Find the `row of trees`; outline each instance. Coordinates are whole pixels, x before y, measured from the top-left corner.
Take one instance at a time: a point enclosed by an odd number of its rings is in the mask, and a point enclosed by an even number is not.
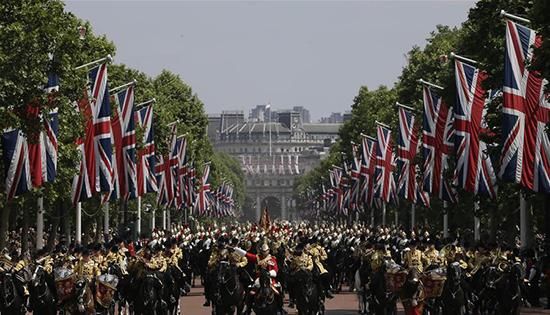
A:
[[[427,81],[436,83],[446,88],[441,92],[447,104],[454,104],[456,92],[454,78],[454,64],[446,57],[451,52],[476,60],[489,75],[489,79],[485,81],[485,89],[501,89],[504,75],[505,26],[500,13],[502,9],[514,14],[526,17],[532,21],[531,27],[545,38],[550,38],[550,27],[549,2],[544,0],[524,1],[490,0],[480,0],[470,11],[467,20],[459,27],[437,26],[427,39],[425,47],[414,46],[406,55],[408,62],[398,79],[392,87],[381,86],[373,90],[365,86],[361,87],[352,105],[352,119],[344,124],[340,131],[340,140],[331,150],[330,154],[318,168],[301,178],[297,185],[297,191],[305,205],[308,188],[320,191],[322,183],[327,181],[326,176],[331,165],[342,165],[342,158],[351,157],[351,142],[360,143],[360,133],[376,135],[376,120],[396,127],[398,121],[396,101],[413,107],[422,113],[422,85],[417,81],[422,78]],[[517,232],[520,186],[499,181],[498,200],[481,199],[463,191],[459,191],[459,203],[448,206],[451,231],[473,228],[474,214],[474,200],[480,200],[480,207],[477,215],[481,217],[483,232],[495,241],[499,230],[502,234],[511,236],[507,241],[512,241]],[[489,139],[482,139],[488,143],[500,144],[502,98],[497,98],[488,105],[487,121],[493,133]],[[417,222],[428,222],[432,227],[442,229],[443,203],[432,196],[432,208],[417,210]],[[535,232],[542,229],[544,196],[525,191],[530,206],[532,225]],[[548,77],[550,73],[550,41],[547,40],[536,52],[536,61],[532,66]],[[392,210],[401,213],[404,218],[411,206],[403,200],[399,206]],[[494,160],[498,158],[501,149],[500,145],[491,148],[489,153]],[[422,161],[421,152],[418,153],[418,162]],[[402,223],[409,221],[403,218]],[[446,174],[450,179],[452,174]]]
[[[74,215],[71,203],[71,183],[80,163],[75,140],[84,134],[83,119],[72,104],[81,96],[86,83],[86,69],[75,71],[75,67],[110,54],[116,58],[116,46],[104,36],[95,35],[90,24],[65,11],[63,2],[59,0],[5,0],[0,5],[0,128],[20,128],[27,136],[39,131],[41,124],[24,115],[27,104],[40,104],[42,112],[47,113],[47,107],[58,107],[60,120],[58,170],[56,181],[8,202],[0,202],[0,249],[5,246],[7,230],[22,226],[24,239],[34,216],[38,196],[44,196],[46,228],[52,231],[47,244],[51,247],[59,236],[55,231],[62,230],[69,236]],[[176,74],[164,69],[157,77],[151,77],[140,71],[121,64],[111,64],[109,68],[109,83],[111,88],[137,79],[136,104],[155,97],[156,103],[154,110],[155,143],[158,153],[166,153],[168,149],[169,129],[166,124],[177,120],[179,134],[187,133],[188,151],[197,166],[207,161],[212,161],[210,181],[214,190],[223,180],[229,181],[235,189],[234,199],[241,205],[244,201],[244,187],[243,176],[237,161],[225,155],[214,152],[206,134],[208,120],[204,110],[204,104],[188,85]],[[91,231],[93,226],[101,227],[102,212],[97,197],[83,204],[83,231]],[[60,89],[54,98],[47,99],[41,87],[46,83],[48,73],[57,73],[60,78]],[[111,219],[115,226],[124,223],[121,211],[116,211],[117,205],[111,205]],[[150,194],[142,201],[156,206],[156,195]],[[136,210],[136,203],[129,202],[127,212],[131,214]],[[6,200],[5,189],[0,189],[0,200]],[[4,165],[0,165],[0,172],[5,172]],[[28,244],[23,238],[22,244],[25,248]],[[197,167],[197,171],[201,173],[202,167]]]

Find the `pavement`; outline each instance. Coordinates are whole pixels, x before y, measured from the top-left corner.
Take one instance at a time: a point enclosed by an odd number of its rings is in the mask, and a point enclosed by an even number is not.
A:
[[[327,300],[325,306],[327,315],[358,315],[358,303],[355,293],[349,292],[343,292],[337,295],[336,293],[334,299]],[[192,289],[189,295],[181,298],[180,303],[181,310],[183,315],[211,315],[211,308],[201,306],[204,302],[203,290],[200,286]],[[550,315],[550,310],[546,310],[538,308],[534,308],[530,309],[523,309],[520,314],[527,315]],[[404,315],[402,307],[399,302],[398,307],[398,315]],[[286,308],[290,315],[297,314],[296,310]]]

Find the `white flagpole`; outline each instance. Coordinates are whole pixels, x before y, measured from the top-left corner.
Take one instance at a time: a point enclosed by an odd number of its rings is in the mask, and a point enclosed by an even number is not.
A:
[[[528,231],[527,226],[528,222],[527,217],[527,201],[524,195],[523,191],[520,191],[520,234],[521,248],[525,248],[528,242],[527,239],[528,238],[527,231]]]
[[[141,202],[141,198],[142,197],[138,196],[137,201],[137,213],[136,230],[138,238],[140,237],[141,233],[141,206],[142,206]]]
[[[109,201],[106,201],[104,205],[103,204],[104,210],[104,224],[103,229],[105,242],[109,240],[109,219],[110,221],[109,212]]]
[[[151,230],[152,232],[155,228],[156,224],[156,212],[154,208],[152,212],[151,225]]]
[[[162,212],[163,217],[163,221],[162,226],[163,226],[163,230],[166,230],[166,208],[163,208],[163,214]]]
[[[475,242],[480,241],[480,219],[478,215],[477,217],[477,212],[478,212],[480,207],[479,205],[479,201],[475,201],[474,204],[474,212],[475,210],[474,219],[474,240],[477,241]]]
[[[382,225],[386,226],[386,203],[384,200],[382,203]]]
[[[411,232],[414,229],[415,225],[415,203],[412,203],[411,206]]]
[[[82,212],[81,206],[81,202],[78,202],[76,206],[76,228],[75,239],[77,244],[80,244],[81,242],[81,236],[82,232],[81,227],[82,229],[81,223],[82,225],[81,218],[81,210]]]
[[[447,201],[444,201],[443,204],[444,211],[443,220],[443,234],[444,238],[448,238],[449,236],[448,219],[448,215],[447,210],[448,206]]]
[[[36,243],[36,248],[37,250],[41,250],[43,248],[44,244],[43,238],[44,230],[44,215],[43,200],[43,196],[39,196],[37,202],[38,209],[37,212],[37,216]]]

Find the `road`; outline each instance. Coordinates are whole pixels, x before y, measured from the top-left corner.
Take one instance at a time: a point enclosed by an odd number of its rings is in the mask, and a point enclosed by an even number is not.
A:
[[[326,315],[345,315],[358,314],[358,306],[356,297],[354,293],[344,292],[340,294],[336,294],[334,299],[327,300],[326,305]],[[193,288],[189,295],[181,298],[180,302],[182,313],[184,315],[210,315],[212,310],[208,307],[203,307],[204,297],[202,294],[202,288]],[[536,309],[524,309],[520,314],[529,315],[550,315],[550,310]],[[295,310],[286,308],[289,314],[297,314]],[[399,315],[403,315],[402,307],[399,304]]]

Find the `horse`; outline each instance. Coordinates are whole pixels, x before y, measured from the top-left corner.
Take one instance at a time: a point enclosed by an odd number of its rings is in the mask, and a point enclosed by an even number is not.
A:
[[[455,262],[448,265],[446,273],[447,278],[445,282],[440,300],[442,305],[443,314],[456,315],[461,315],[465,314],[466,308],[466,298],[465,293],[462,287],[462,272],[459,264]]]
[[[372,300],[371,309],[375,315],[389,315],[397,313],[396,300],[397,297],[392,293],[387,292],[386,285],[385,275],[387,267],[385,262],[383,263],[380,268],[376,271],[372,273],[371,280],[369,284],[369,288],[371,293]]]
[[[25,300],[23,296],[23,291],[21,283],[16,279],[16,275],[10,271],[8,271],[0,274],[0,313],[7,314],[26,314],[25,305]]]
[[[269,315],[277,315],[281,312],[277,302],[277,297],[275,292],[272,287],[271,282],[271,278],[267,270],[262,268],[260,274],[259,282],[260,286],[255,292],[251,292],[253,295],[253,309],[256,314]]]
[[[53,281],[40,264],[35,267],[30,283],[29,281],[30,304],[32,311],[37,314],[52,315],[56,315],[56,306],[55,285],[52,283]]]
[[[176,314],[178,309],[179,304],[180,288],[175,276],[181,279],[181,275],[178,276],[178,273],[181,274],[181,271],[177,270],[177,268],[171,265],[163,274],[163,298],[165,302],[166,300],[168,314]]]
[[[163,313],[166,308],[166,302],[162,301],[163,292],[163,283],[157,276],[155,272],[147,272],[143,278],[136,284],[137,290],[133,304],[134,311],[136,315],[156,314]]]
[[[114,299],[118,306],[118,313],[122,314],[126,306],[128,298],[128,293],[129,279],[128,275],[124,273],[121,266],[113,262],[108,264],[107,270],[107,274],[113,275],[118,278],[118,282]]]
[[[360,314],[368,314],[369,297],[370,293],[369,288],[369,276],[372,271],[368,263],[361,261],[355,273],[355,277],[354,284],[356,293],[357,292],[359,307]]]
[[[246,294],[244,287],[239,278],[239,274],[236,267],[225,261],[221,261],[216,268],[216,280],[213,304],[213,310],[212,314],[219,315],[234,314],[236,309],[238,315],[242,314],[243,311]]]
[[[313,273],[305,270],[300,270],[294,273],[295,283],[296,303],[296,307],[299,314],[310,315],[320,314],[324,314],[324,307],[323,302],[320,295],[319,288],[316,282],[313,277]]]
[[[522,292],[520,279],[522,279],[522,267],[518,262],[509,267],[509,269],[504,271],[504,273],[495,283],[497,295],[497,313],[504,315],[520,315],[520,308],[522,304]]]

